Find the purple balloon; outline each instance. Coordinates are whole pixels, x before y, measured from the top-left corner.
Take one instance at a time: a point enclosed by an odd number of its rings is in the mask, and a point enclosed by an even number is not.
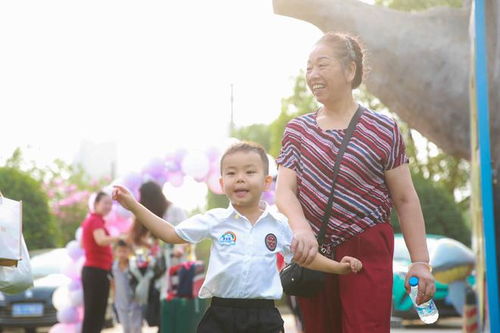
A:
[[[148,176],[149,176],[149,178],[161,184],[165,182],[166,180],[166,167],[165,162],[161,159],[157,158],[150,161],[147,166],[143,169],[143,173]]]
[[[75,240],[71,240],[66,246],[66,249],[69,256],[74,260],[76,260],[80,258],[84,253],[84,251],[80,246],[79,242]]]
[[[74,279],[69,283],[68,288],[68,289],[70,292],[73,291],[81,290],[82,288],[82,284],[80,279]]]
[[[82,289],[80,290],[71,291],[69,294],[70,300],[70,305],[74,307],[82,306],[84,301],[83,296],[83,291]]]
[[[57,314],[57,319],[60,323],[67,324],[77,323],[79,320],[79,314],[77,308],[72,306],[69,306],[58,311]]]
[[[174,154],[174,158],[175,162],[181,165],[182,162],[184,158],[187,153],[188,152],[184,149],[178,149]]]
[[[273,191],[265,191],[262,196],[262,200],[266,201],[267,203],[271,205],[274,204],[275,200],[275,192]]]
[[[123,185],[131,191],[134,191],[138,189],[141,185],[143,180],[142,176],[138,173],[129,173],[124,179],[124,183]]]

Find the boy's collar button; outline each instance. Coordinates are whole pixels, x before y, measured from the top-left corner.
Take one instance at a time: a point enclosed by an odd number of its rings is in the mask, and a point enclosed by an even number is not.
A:
[[[239,219],[241,216],[239,214],[235,213],[234,216],[235,219]]]

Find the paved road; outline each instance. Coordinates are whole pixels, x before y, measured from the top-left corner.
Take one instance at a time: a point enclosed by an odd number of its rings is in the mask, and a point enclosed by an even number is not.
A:
[[[391,333],[458,333],[462,332],[461,327],[461,318],[454,318],[452,319],[446,319],[441,322],[439,326],[435,327],[436,326],[430,327],[421,324],[417,321],[413,322],[408,322],[408,324],[416,324],[408,327],[395,327],[391,329]],[[284,314],[283,318],[285,322],[285,333],[299,333],[296,329],[294,319],[292,315],[288,314]],[[122,332],[121,328],[118,326],[113,329],[108,329],[103,331],[103,333],[120,333]],[[156,333],[157,329],[153,328],[146,327],[143,329],[143,333]]]
[[[429,327],[421,324],[417,321],[411,323],[418,324],[408,327],[395,327],[391,329],[391,333],[458,333],[462,332],[461,327],[461,318],[454,318],[452,319],[447,319],[440,321],[440,326],[433,326]],[[285,329],[286,333],[299,333],[295,327],[293,316],[289,314],[284,314],[283,316],[285,323]],[[116,327],[103,330],[102,333],[122,333],[121,326],[117,325]],[[143,333],[157,333],[157,328],[143,327]],[[3,332],[8,333],[21,333],[24,331],[20,329],[10,329]],[[48,332],[48,328],[38,330],[39,333],[44,333]],[[400,326],[396,322],[394,326]]]

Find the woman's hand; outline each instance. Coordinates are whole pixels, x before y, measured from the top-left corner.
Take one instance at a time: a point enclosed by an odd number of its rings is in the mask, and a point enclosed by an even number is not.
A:
[[[137,204],[137,201],[130,192],[130,191],[123,186],[119,185],[114,185],[113,187],[112,198],[117,201],[125,208],[128,210],[132,211],[133,207]]]
[[[435,284],[433,275],[430,271],[428,266],[422,263],[416,263],[411,265],[406,276],[405,283],[406,292],[410,293],[410,288],[409,281],[410,277],[414,276],[419,278],[418,293],[416,300],[416,304],[421,304],[431,300],[435,292]]]
[[[345,256],[341,259],[340,263],[343,265],[341,274],[357,273],[358,272],[362,269],[362,265],[361,261],[355,258],[347,256]]]
[[[294,254],[293,261],[298,263],[300,265],[307,265],[311,264],[317,254],[318,250],[318,243],[312,231],[313,230],[302,229],[295,232],[293,238],[291,245],[291,249]]]

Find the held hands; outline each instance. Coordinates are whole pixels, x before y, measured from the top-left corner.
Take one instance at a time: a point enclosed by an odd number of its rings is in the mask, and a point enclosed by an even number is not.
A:
[[[347,256],[345,256],[340,260],[341,269],[339,273],[340,274],[358,273],[362,268],[362,264],[361,261],[355,258]]]
[[[305,229],[295,231],[291,245],[291,250],[294,254],[293,261],[298,263],[300,265],[309,265],[314,259],[318,251],[318,243],[312,231]]]
[[[124,186],[118,185],[114,185],[113,191],[112,194],[112,199],[117,201],[126,209],[131,211],[137,203],[136,199],[133,196],[128,189],[127,190]]]
[[[424,264],[420,263],[416,263],[410,266],[405,280],[405,288],[408,293],[410,292],[410,288],[409,281],[410,277],[414,276],[419,278],[418,293],[416,300],[416,304],[421,304],[431,300],[435,292],[435,285],[434,278],[428,267]]]

